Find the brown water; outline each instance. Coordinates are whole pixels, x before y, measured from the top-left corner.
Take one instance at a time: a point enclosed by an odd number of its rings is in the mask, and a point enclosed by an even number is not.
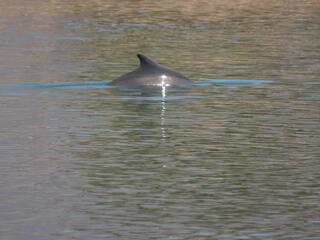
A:
[[[0,239],[9,240],[88,239],[220,239],[224,240],[243,239],[320,239],[320,136],[320,1],[257,1],[249,0],[227,1],[134,1],[39,1],[4,1],[0,1]],[[196,85],[189,90],[169,92],[165,98],[161,98],[161,92],[145,95],[137,91],[124,92],[109,88],[106,82],[137,66],[136,52],[142,52],[163,64],[179,70],[197,81]],[[222,84],[213,84],[207,79],[232,79]],[[273,81],[258,85],[260,79]],[[244,80],[253,80],[247,84],[238,84]]]

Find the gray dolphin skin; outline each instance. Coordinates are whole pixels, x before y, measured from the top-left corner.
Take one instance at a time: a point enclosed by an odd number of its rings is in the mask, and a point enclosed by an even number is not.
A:
[[[134,70],[117,78],[110,83],[110,85],[127,87],[152,86],[168,87],[171,86],[189,86],[193,84],[193,81],[183,75],[182,74],[153,62],[152,60],[141,54],[136,54],[140,61],[140,66]]]

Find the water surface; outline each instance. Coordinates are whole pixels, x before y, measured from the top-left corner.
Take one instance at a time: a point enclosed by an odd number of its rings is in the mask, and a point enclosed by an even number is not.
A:
[[[49,2],[16,0],[0,4],[0,237],[7,240],[88,239],[224,239],[319,239],[320,233],[320,174],[320,125],[320,82],[320,5],[318,1],[258,1],[242,0],[229,2],[221,1],[163,1],[156,3],[145,1],[53,1]],[[149,94],[138,90],[126,91],[108,87],[109,81],[135,67],[139,63],[134,55],[140,51],[157,61],[180,71],[198,81],[191,89],[171,90],[163,97],[160,90]]]

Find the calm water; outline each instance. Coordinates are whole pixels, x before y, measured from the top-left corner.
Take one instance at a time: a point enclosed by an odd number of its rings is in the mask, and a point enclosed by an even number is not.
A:
[[[1,0],[0,8],[0,238],[4,240],[44,240],[129,239],[194,240],[217,239],[221,240],[248,239],[320,239],[320,45],[320,1],[254,1],[249,0],[227,1],[160,1],[156,3],[149,1],[45,1]],[[169,91],[164,99],[160,91],[148,94],[137,91],[121,91],[108,87],[108,81],[134,68],[138,64],[136,52],[141,52],[161,63],[176,69],[198,81],[192,88],[181,91]]]

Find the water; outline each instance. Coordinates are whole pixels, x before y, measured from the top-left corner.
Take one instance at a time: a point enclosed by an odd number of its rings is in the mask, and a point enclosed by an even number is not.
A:
[[[318,1],[212,1],[205,2],[163,1],[156,3],[145,1],[51,1],[0,1],[0,238],[7,240],[88,239],[224,239],[320,239],[320,174],[320,127],[319,81],[320,77],[320,5]],[[149,94],[137,90],[125,91],[107,86],[110,80],[134,68],[138,62],[134,55],[141,52],[161,63],[176,69],[197,80],[194,87],[180,91],[169,89],[164,98],[160,91]]]

